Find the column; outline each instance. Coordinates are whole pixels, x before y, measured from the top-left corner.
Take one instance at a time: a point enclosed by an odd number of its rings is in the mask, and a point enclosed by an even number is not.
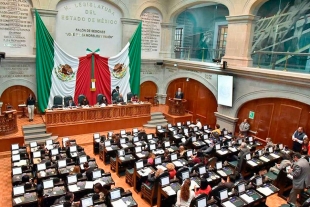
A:
[[[226,18],[228,22],[228,27],[227,42],[225,54],[222,60],[227,61],[228,67],[234,65],[248,67],[252,66],[253,62],[251,56],[251,52],[255,23],[258,18],[253,15],[241,15],[239,16],[227,16]]]
[[[174,56],[174,36],[176,25],[172,23],[161,23],[161,47],[159,55],[160,58],[173,58]]]
[[[225,128],[225,129],[234,134],[235,130],[235,127],[238,120],[238,118],[227,116],[223,114],[221,114],[218,112],[214,112],[215,115],[217,119],[217,122],[215,123],[219,124],[221,129]]]
[[[136,30],[138,25],[138,24],[142,21],[138,19],[122,18],[121,17],[122,26],[123,24],[122,31],[122,48],[126,45]]]

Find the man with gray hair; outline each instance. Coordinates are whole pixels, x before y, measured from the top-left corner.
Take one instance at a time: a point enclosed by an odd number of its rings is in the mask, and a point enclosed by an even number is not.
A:
[[[248,132],[250,128],[250,124],[248,123],[247,119],[243,119],[245,120],[239,125],[239,132],[241,136],[247,136]]]

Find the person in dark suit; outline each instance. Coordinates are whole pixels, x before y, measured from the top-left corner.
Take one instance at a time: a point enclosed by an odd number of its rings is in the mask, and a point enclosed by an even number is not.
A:
[[[181,92],[181,88],[178,88],[178,90],[175,95],[175,98],[179,99],[183,99],[184,97],[184,95],[182,91]]]
[[[72,99],[71,97],[65,104],[65,107],[71,107],[76,106],[73,100]]]
[[[121,93],[119,91],[119,86],[116,86],[115,90],[114,88],[112,92],[112,96],[113,98],[113,94],[117,92],[117,93]]]
[[[121,94],[116,98],[116,102],[119,103],[123,103],[124,101],[122,94]]]
[[[89,166],[88,162],[85,162],[83,165],[87,179],[88,181],[92,181],[92,177],[93,179],[92,174],[92,173],[94,169],[94,168]]]
[[[295,153],[293,156],[293,158],[294,162],[292,168],[287,172],[290,173],[293,177],[293,186],[290,193],[289,198],[289,202],[295,204],[296,206],[297,195],[305,188],[309,187],[310,185],[310,168],[309,163],[306,159],[302,158],[300,153]]]

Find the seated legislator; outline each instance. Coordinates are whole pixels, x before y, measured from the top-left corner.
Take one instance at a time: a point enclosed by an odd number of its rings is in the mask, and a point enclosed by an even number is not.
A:
[[[108,105],[108,101],[106,97],[106,96],[103,95],[101,100],[99,100],[98,104],[100,105],[105,104],[107,106]]]
[[[137,95],[134,95],[131,99],[132,102],[138,102],[139,100]]]
[[[73,100],[72,99],[71,97],[65,104],[65,107],[75,107],[76,106]]]
[[[213,133],[219,133],[217,134],[221,135],[220,125],[218,124],[217,124],[216,123],[215,128],[212,132]]]
[[[89,102],[86,97],[78,104],[81,106],[88,106],[89,104]]]
[[[120,94],[116,99],[116,103],[123,103],[124,101],[122,94]]]
[[[183,99],[184,97],[184,95],[182,91],[181,92],[181,88],[178,88],[178,90],[175,94],[175,98],[179,99]]]

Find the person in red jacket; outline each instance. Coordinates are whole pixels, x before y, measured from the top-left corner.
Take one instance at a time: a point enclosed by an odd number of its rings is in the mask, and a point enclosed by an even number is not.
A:
[[[176,172],[175,167],[173,163],[169,163],[166,165],[167,171],[168,169],[169,177],[170,179],[174,179],[174,178],[176,174]]]
[[[194,191],[195,189],[195,194],[196,196],[200,194],[204,194],[209,195],[209,194],[212,189],[207,180],[206,179],[202,179],[201,182],[201,184],[199,189],[198,191],[195,185]]]

